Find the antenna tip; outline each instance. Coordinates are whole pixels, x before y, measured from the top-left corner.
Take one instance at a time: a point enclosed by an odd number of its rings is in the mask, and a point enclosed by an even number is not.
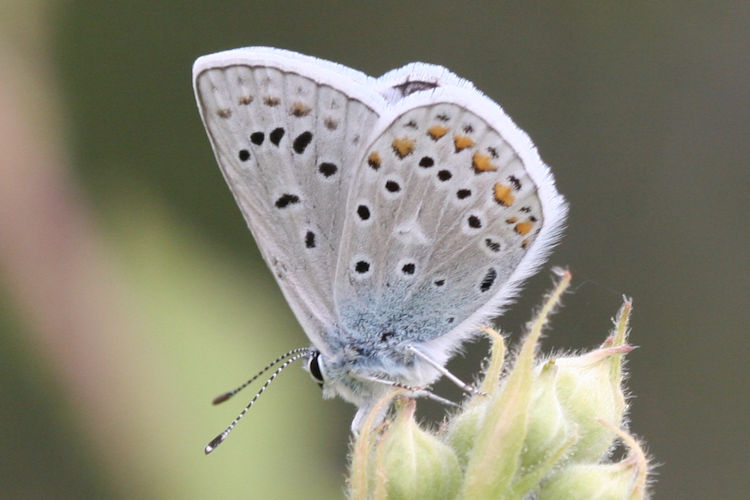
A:
[[[210,454],[213,451],[224,441],[226,435],[222,433],[215,438],[205,447],[204,451],[206,455]]]
[[[227,392],[216,397],[212,400],[212,404],[215,405],[219,404],[231,398],[234,394],[233,392]]]

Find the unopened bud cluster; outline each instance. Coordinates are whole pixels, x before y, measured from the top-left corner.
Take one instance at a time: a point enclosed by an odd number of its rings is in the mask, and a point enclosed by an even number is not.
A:
[[[437,433],[420,427],[413,417],[416,403],[411,399],[397,399],[393,418],[378,428],[366,425],[352,447],[348,494],[353,499],[494,499],[508,498],[565,499],[593,499],[598,498],[641,499],[647,497],[648,461],[638,442],[623,429],[627,406],[623,388],[623,356],[632,349],[626,342],[631,304],[627,300],[618,312],[613,333],[600,348],[582,355],[544,358],[536,356],[537,345],[547,318],[570,281],[567,271],[534,320],[510,368],[504,368],[505,348],[502,336],[491,330],[486,330],[493,340],[492,354],[485,367],[479,395],[471,396]],[[619,440],[626,450],[624,458],[613,462],[611,455]],[[389,405],[390,399],[384,398],[380,405]]]

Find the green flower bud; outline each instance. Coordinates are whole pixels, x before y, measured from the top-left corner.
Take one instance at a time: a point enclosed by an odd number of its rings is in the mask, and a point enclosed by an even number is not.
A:
[[[468,461],[470,453],[474,446],[477,434],[484,420],[486,412],[486,403],[479,402],[461,411],[448,421],[449,426],[446,437],[448,443],[455,451],[461,467],[464,468]]]
[[[614,434],[618,435],[630,450],[629,455],[618,463],[591,464],[572,464],[561,469],[550,477],[542,486],[537,497],[541,500],[566,498],[619,499],[639,500],[647,497],[647,482],[648,462],[642,449],[633,437],[621,430],[600,421],[599,425],[609,428]]]
[[[415,499],[419,498],[432,499],[454,498],[461,484],[461,474],[456,455],[451,448],[436,437],[418,426],[413,417],[416,402],[412,400],[401,400],[395,419],[389,427],[379,446],[375,476],[386,483],[378,488],[386,490],[388,499]]]
[[[575,425],[580,438],[568,459],[574,462],[596,462],[608,452],[615,436],[611,430],[599,424],[597,420],[620,423],[623,419],[627,406],[622,386],[623,378],[622,355],[631,351],[632,347],[624,343],[626,339],[627,319],[622,317],[625,310],[621,310],[616,335],[606,341],[601,348],[583,355],[572,357],[560,357],[553,361],[557,369],[556,386],[557,396],[563,408],[570,425]]]
[[[558,367],[552,362],[547,362],[537,367],[537,372],[532,391],[532,399],[529,409],[529,421],[524,450],[521,459],[522,466],[529,471],[541,465],[553,454],[572,439],[577,441],[578,435],[575,425],[571,425],[565,414],[565,410],[559,401],[556,388]]]
[[[576,464],[566,467],[554,475],[541,489],[538,496],[539,500],[550,499],[572,499],[576,498],[587,499],[627,499],[632,497],[635,472],[632,466],[625,464],[618,463],[614,464]]]

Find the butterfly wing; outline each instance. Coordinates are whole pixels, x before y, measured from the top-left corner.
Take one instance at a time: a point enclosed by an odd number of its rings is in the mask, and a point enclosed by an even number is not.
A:
[[[412,345],[421,345],[437,363],[444,364],[455,346],[512,298],[519,284],[543,262],[559,234],[566,214],[566,204],[556,190],[550,173],[526,135],[516,127],[500,107],[467,84],[418,89],[398,100],[378,122],[373,142],[367,147],[353,184],[346,211],[345,237],[341,243],[334,290],[336,309],[346,336],[368,343],[397,339]],[[425,80],[418,74],[396,74],[405,82]]]
[[[378,118],[385,101],[374,89],[374,80],[363,74],[336,64],[282,50],[266,48],[246,48],[199,57],[193,68],[194,88],[200,112],[218,163],[262,254],[299,321],[315,346],[325,354],[328,350],[325,333],[335,322],[332,285],[344,222],[342,210],[369,134]]]

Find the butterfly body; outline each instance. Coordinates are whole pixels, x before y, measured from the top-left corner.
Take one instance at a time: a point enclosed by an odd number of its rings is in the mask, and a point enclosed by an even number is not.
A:
[[[433,382],[456,349],[513,298],[521,282],[543,262],[560,234],[567,207],[530,140],[495,103],[475,89],[471,83],[438,66],[414,63],[376,78],[336,64],[282,50],[258,47],[229,51],[198,58],[193,69],[196,99],[219,165],[265,259],[313,346],[310,357],[310,369],[321,376],[325,398],[340,395],[360,408],[354,427],[378,396],[390,389],[389,383],[421,388]]]

